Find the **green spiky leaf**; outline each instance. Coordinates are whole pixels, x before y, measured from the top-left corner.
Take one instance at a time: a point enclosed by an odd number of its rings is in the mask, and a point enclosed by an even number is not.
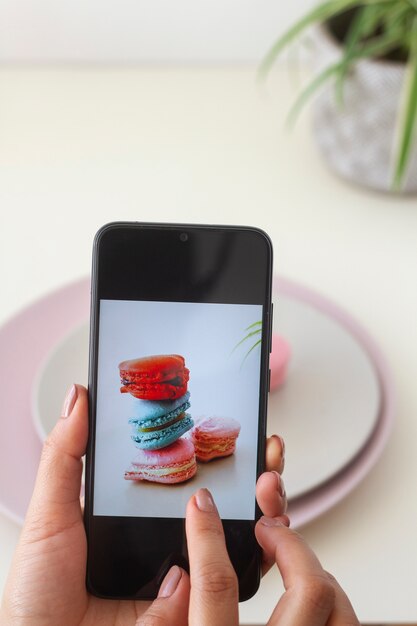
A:
[[[402,103],[398,127],[398,135],[399,139],[397,152],[395,160],[396,165],[394,173],[393,186],[394,190],[399,190],[406,174],[407,167],[409,160],[416,128],[417,112],[417,17],[415,17],[413,27],[413,45],[410,52],[410,56],[407,69],[402,97]]]
[[[234,347],[231,354],[239,347],[243,344],[249,339],[258,336],[262,333],[262,320],[253,323],[248,326],[244,331],[251,331],[245,335]],[[259,338],[251,347],[247,352],[244,357],[242,361],[241,366],[242,366],[248,356],[256,346],[260,344],[262,340]]]

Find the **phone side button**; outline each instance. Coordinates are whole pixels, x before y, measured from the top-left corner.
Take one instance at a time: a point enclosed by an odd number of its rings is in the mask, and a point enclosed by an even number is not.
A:
[[[269,351],[271,354],[272,350],[272,340],[273,320],[273,308],[274,306],[272,302],[271,305],[270,313],[269,328]]]
[[[270,389],[271,375],[271,371],[269,368],[268,373],[268,393],[270,393]]]

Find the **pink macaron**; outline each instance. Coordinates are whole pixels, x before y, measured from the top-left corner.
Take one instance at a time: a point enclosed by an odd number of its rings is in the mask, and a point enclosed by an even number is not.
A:
[[[270,377],[270,391],[273,391],[282,386],[285,381],[287,372],[287,368],[291,355],[291,350],[289,344],[281,335],[273,333],[272,338],[272,350],[269,361],[271,374]]]
[[[216,458],[228,456],[234,453],[236,445],[236,440],[239,434],[241,426],[237,421],[231,418],[212,416],[214,417],[202,418],[196,422],[195,428],[191,432],[191,439],[194,444],[197,460],[206,462]]]
[[[125,473],[124,477],[128,480],[135,480],[139,481],[143,480],[166,484],[173,484],[186,481],[193,477],[196,473],[197,469],[195,452],[193,443],[189,439],[181,438],[168,446],[157,450],[151,450],[139,449],[130,467]]]

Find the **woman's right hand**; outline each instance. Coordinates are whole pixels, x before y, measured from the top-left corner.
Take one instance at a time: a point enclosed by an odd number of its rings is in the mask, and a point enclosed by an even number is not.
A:
[[[187,541],[190,561],[190,578],[175,565],[177,585],[169,585],[169,595],[158,598],[138,621],[137,626],[161,626],[166,624],[172,626],[238,626],[238,586],[236,576],[228,556],[221,522],[211,494],[205,489],[201,489],[189,500],[186,516]],[[323,569],[318,559],[300,535],[288,528],[288,518],[284,516],[262,517],[256,525],[256,538],[263,549],[265,570],[274,564],[278,567],[284,583],[285,593],[279,598],[267,626],[361,626],[345,593],[335,579]],[[184,603],[187,593],[185,587],[189,589],[189,608],[184,612]],[[174,572],[170,571],[167,575],[172,583]],[[267,472],[260,479],[267,480]],[[162,589],[167,589],[163,582]]]
[[[257,523],[255,531],[258,542],[262,547],[269,565],[276,564],[282,577],[285,588],[285,592],[279,600],[268,622],[268,626],[361,626],[347,596],[335,578],[323,569],[317,557],[298,532],[288,529],[279,517],[275,518],[262,517]]]

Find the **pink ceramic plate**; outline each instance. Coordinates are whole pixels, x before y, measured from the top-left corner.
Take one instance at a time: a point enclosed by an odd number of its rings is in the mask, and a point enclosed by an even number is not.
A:
[[[3,382],[1,394],[1,414],[2,436],[0,440],[0,448],[3,470],[0,474],[0,510],[18,523],[22,523],[32,491],[41,449],[41,443],[31,415],[31,391],[39,371],[55,346],[65,338],[75,328],[87,320],[89,308],[89,281],[84,279],[54,292],[27,308],[7,323],[0,331],[0,370]],[[306,523],[324,512],[343,498],[361,481],[379,457],[389,436],[393,420],[393,392],[391,380],[385,361],[371,338],[353,319],[332,303],[305,288],[283,279],[275,279],[274,291],[307,303],[331,317],[346,328],[363,346],[373,363],[380,381],[382,398],[380,416],[370,438],[351,462],[341,471],[319,487],[291,501],[290,510],[293,526],[297,527]]]

